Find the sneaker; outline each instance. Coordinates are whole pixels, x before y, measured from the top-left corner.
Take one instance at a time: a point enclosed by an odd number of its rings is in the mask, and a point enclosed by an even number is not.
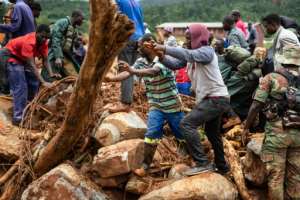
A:
[[[191,176],[206,172],[211,171],[215,171],[215,168],[213,164],[209,163],[205,165],[199,165],[191,168],[183,173],[183,174],[187,176]]]
[[[224,130],[225,129],[230,128],[236,125],[241,124],[241,121],[239,117],[232,117],[234,118],[229,118],[227,122],[222,126]]]

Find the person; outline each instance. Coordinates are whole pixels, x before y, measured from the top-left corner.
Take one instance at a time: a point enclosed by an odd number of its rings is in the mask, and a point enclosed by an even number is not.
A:
[[[253,26],[253,25],[250,21],[248,24],[248,34],[249,32],[248,36],[247,41],[249,45],[249,48],[252,55],[254,53],[254,49],[256,48],[257,39],[257,35],[256,30]]]
[[[78,36],[78,32],[77,27],[81,26],[84,20],[84,16],[81,10],[73,10],[71,17],[68,16],[64,18],[60,19],[53,24],[51,28],[51,36],[49,46],[49,53],[48,57],[53,72],[60,74],[61,78],[65,77],[69,75],[78,75],[80,68],[79,62],[78,64],[72,55],[73,53],[74,40],[75,42]],[[53,81],[55,80],[48,75],[47,70],[43,69],[42,74],[43,78],[48,81]]]
[[[233,16],[235,23],[236,28],[240,30],[243,34],[245,39],[248,37],[248,33],[246,24],[242,21],[241,14],[239,10],[234,10],[231,12],[231,16]]]
[[[137,0],[116,0],[120,12],[128,16],[129,19],[134,22],[135,26],[135,33],[131,36],[129,41],[127,45],[118,56],[119,61],[125,61],[131,66],[133,65],[138,57],[137,47],[137,43],[140,38],[145,34],[145,30],[143,22],[144,22],[143,17],[142,8]],[[132,75],[129,78],[121,82],[121,97],[120,102],[116,105],[109,108],[110,112],[129,111],[133,100],[133,90],[134,80]]]
[[[272,60],[273,62],[269,68],[280,67],[280,63],[277,58],[281,53],[284,46],[289,45],[300,45],[299,41],[297,37],[293,32],[282,27],[281,24],[280,16],[276,14],[270,14],[268,15],[262,19],[262,24],[266,31],[266,34],[272,35],[273,41],[268,53],[268,58]],[[267,71],[271,72],[275,69],[270,69]]]
[[[7,12],[9,6],[9,2],[5,0],[0,0],[0,22],[1,24],[4,23],[4,19],[5,15]]]
[[[34,18],[34,23],[37,28],[37,17],[38,19],[42,10],[42,8],[39,2],[34,1],[30,4],[29,5],[32,11]]]
[[[267,122],[265,126],[265,136],[262,147],[261,158],[266,165],[268,186],[268,199],[300,199],[300,192],[299,188],[300,184],[300,161],[299,157],[300,147],[299,127],[290,126],[285,122],[289,112],[288,109],[290,109],[287,103],[286,95],[289,87],[291,87],[291,77],[299,76],[298,70],[300,65],[300,49],[297,45],[293,47],[288,45],[288,46],[283,47],[283,55],[279,57],[281,62],[281,66],[277,67],[277,70],[266,75],[260,82],[254,97],[254,100],[249,111],[243,132],[243,136],[247,138],[250,126],[252,125],[258,112],[263,110],[267,118]]]
[[[163,31],[164,41],[164,45],[175,47],[177,46],[177,42],[175,37],[171,34],[173,34],[173,29],[174,31],[173,27],[164,27]]]
[[[11,34],[11,38],[15,38],[21,36],[23,36],[29,33],[35,32],[34,18],[31,10],[29,6],[22,0],[9,0],[10,3],[15,3],[12,13],[11,18],[11,23],[7,24],[0,24],[0,32],[3,33],[9,33]]]
[[[247,117],[248,112],[252,102],[253,91],[254,92],[258,85],[259,79],[262,75],[262,66],[264,62],[266,55],[266,49],[261,47],[257,47],[254,51],[253,55],[246,59],[240,64],[237,66],[237,70],[234,72],[226,83],[230,97],[231,103],[230,101],[231,106],[237,115],[243,120]]]
[[[227,39],[228,46],[236,46],[241,47],[247,49],[248,47],[248,43],[247,43],[245,38],[243,34],[240,30],[236,28],[234,18],[230,15],[225,17],[224,16],[223,23],[223,29],[228,32]]]
[[[141,54],[141,58],[139,58],[131,68],[127,63],[122,64],[125,71],[114,77],[107,77],[106,81],[121,81],[133,75],[143,77],[146,88],[146,93],[150,107],[150,110],[148,114],[147,127],[147,131],[145,135],[144,158],[143,166],[139,169],[135,170],[135,173],[140,176],[144,176],[152,161],[158,143],[163,135],[163,130],[164,122],[167,121],[177,140],[182,141],[183,137],[179,129],[179,124],[184,115],[181,111],[182,106],[181,101],[176,88],[174,73],[173,71],[167,68],[159,62],[158,58],[153,50],[144,45],[148,42],[153,42],[157,40],[150,34],[145,34],[139,42],[139,49]]]
[[[299,41],[300,35],[300,27],[297,22],[293,19],[290,18],[286,16],[280,16],[281,24],[281,26],[285,27],[284,28],[289,30],[293,32],[297,35]]]
[[[176,86],[178,90],[179,93],[182,94],[190,96],[192,95],[191,92],[190,87],[191,89],[191,82],[188,76],[187,72],[187,68],[185,67],[176,71]]]
[[[192,175],[211,170],[215,170],[215,166],[209,162],[205,154],[201,145],[198,130],[199,126],[205,125],[205,132],[214,150],[215,158],[215,162],[217,169],[220,173],[227,173],[229,169],[224,157],[224,152],[222,139],[220,134],[221,122],[221,118],[224,112],[230,111],[229,95],[226,87],[223,81],[218,64],[218,60],[213,48],[209,46],[208,42],[209,36],[209,31],[204,25],[196,23],[189,26],[185,35],[188,50],[180,47],[172,47],[155,44],[154,49],[158,52],[165,52],[160,57],[162,63],[169,68],[176,69],[181,68],[187,64],[188,68],[188,73],[192,83],[192,89],[196,94],[196,105],[188,115],[180,122],[181,131],[186,141],[188,149],[196,164],[196,165],[184,173],[187,175]]]
[[[144,22],[144,32],[147,33],[151,33],[151,31],[150,31],[148,23]]]
[[[55,74],[53,74],[48,64],[47,55],[48,57],[48,39],[50,35],[50,29],[48,25],[41,24],[36,30],[38,31],[27,34],[24,36],[18,37],[9,41],[5,48],[9,52],[9,56],[7,66],[7,73],[9,85],[12,92],[13,100],[13,118],[12,123],[15,125],[19,125],[22,119],[23,113],[27,102],[33,99],[35,95],[38,91],[40,85],[49,86],[49,84],[41,77],[34,60],[35,58],[40,57],[43,59],[44,66],[48,69],[51,76],[58,76]]]

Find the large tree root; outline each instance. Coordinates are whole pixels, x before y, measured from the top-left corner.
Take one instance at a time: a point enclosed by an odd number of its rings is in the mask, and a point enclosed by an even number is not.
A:
[[[240,159],[237,153],[231,144],[227,139],[223,138],[224,147],[224,151],[226,156],[228,160],[230,165],[230,169],[239,192],[243,200],[252,200],[252,198],[249,193],[246,185],[245,180],[243,173],[242,168],[240,161]]]

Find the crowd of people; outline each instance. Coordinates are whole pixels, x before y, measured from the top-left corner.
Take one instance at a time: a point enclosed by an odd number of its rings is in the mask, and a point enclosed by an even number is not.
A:
[[[300,199],[300,99],[299,84],[300,50],[299,35],[300,29],[295,21],[287,17],[271,14],[264,16],[258,24],[244,23],[240,11],[234,10],[223,18],[224,37],[215,37],[202,23],[194,23],[187,27],[185,34],[185,42],[181,45],[175,37],[173,27],[165,27],[162,33],[157,34],[158,38],[151,33],[143,19],[142,10],[137,0],[115,0],[120,12],[128,16],[135,24],[135,31],[118,57],[118,67],[120,72],[114,76],[105,76],[105,82],[121,82],[121,95],[119,103],[108,108],[110,112],[129,111],[133,102],[134,76],[141,77],[145,86],[150,109],[148,114],[143,166],[133,172],[140,176],[144,176],[150,167],[157,146],[163,135],[163,125],[167,122],[181,147],[182,154],[186,148],[196,164],[184,173],[189,176],[208,171],[215,171],[224,175],[230,171],[229,166],[225,159],[222,138],[222,133],[235,125],[243,123],[244,128],[242,139],[245,145],[251,132],[265,132],[261,156],[268,173],[268,194],[270,199]],[[37,24],[36,20],[39,16],[42,9],[38,2],[19,0],[9,0],[11,4],[3,17],[3,24],[0,24],[0,32],[5,34],[0,53],[0,85],[1,93],[10,93],[13,98],[13,125],[20,125],[26,104],[33,99],[41,86],[47,87],[55,80],[78,73],[85,54],[84,41],[77,28],[82,25],[84,14],[79,10],[74,10],[71,16],[60,19],[51,25]],[[214,151],[214,164],[209,161],[201,145],[199,134],[199,127],[202,127]],[[184,114],[179,93],[196,97],[196,105],[188,114]],[[41,59],[43,68],[39,69],[36,58]]]

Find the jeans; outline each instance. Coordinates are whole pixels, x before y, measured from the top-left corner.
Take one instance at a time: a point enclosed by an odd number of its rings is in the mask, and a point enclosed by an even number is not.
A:
[[[191,93],[190,89],[191,87],[191,82],[187,82],[185,83],[176,83],[177,88],[179,93],[186,95],[189,95],[190,97]]]
[[[153,140],[158,140],[162,138],[163,134],[163,127],[166,120],[167,122],[176,138],[176,139],[180,140],[184,139],[180,131],[180,129],[179,125],[184,116],[184,112],[166,113],[161,111],[157,109],[155,109],[150,111],[148,115],[147,126],[148,127],[147,132],[145,135],[145,142]]]
[[[137,43],[135,42],[129,42],[126,47],[122,50],[118,58],[119,60],[127,62],[131,67],[134,64],[138,57],[137,47]],[[124,79],[121,83],[121,102],[125,104],[131,104],[133,100],[133,94],[134,80],[134,76],[131,76],[125,80]]]
[[[215,164],[219,170],[224,170],[228,169],[224,156],[223,144],[220,131],[221,125],[221,121],[223,113],[230,111],[230,106],[229,99],[222,97],[216,98],[207,98],[202,101],[194,107],[190,113],[183,119],[180,125],[181,127],[181,131],[187,143],[187,146],[190,153],[197,165],[203,165],[208,164],[208,160],[205,154],[201,145],[198,130],[199,126],[205,124],[205,132],[209,141],[212,145],[214,151],[215,157]]]
[[[8,75],[8,79],[10,87],[13,97],[13,122],[19,122],[22,120],[23,112],[26,106],[27,102],[28,101],[32,100],[38,91],[40,83],[33,72],[26,70],[24,66],[20,64],[10,63],[8,63],[8,69],[7,67]]]

